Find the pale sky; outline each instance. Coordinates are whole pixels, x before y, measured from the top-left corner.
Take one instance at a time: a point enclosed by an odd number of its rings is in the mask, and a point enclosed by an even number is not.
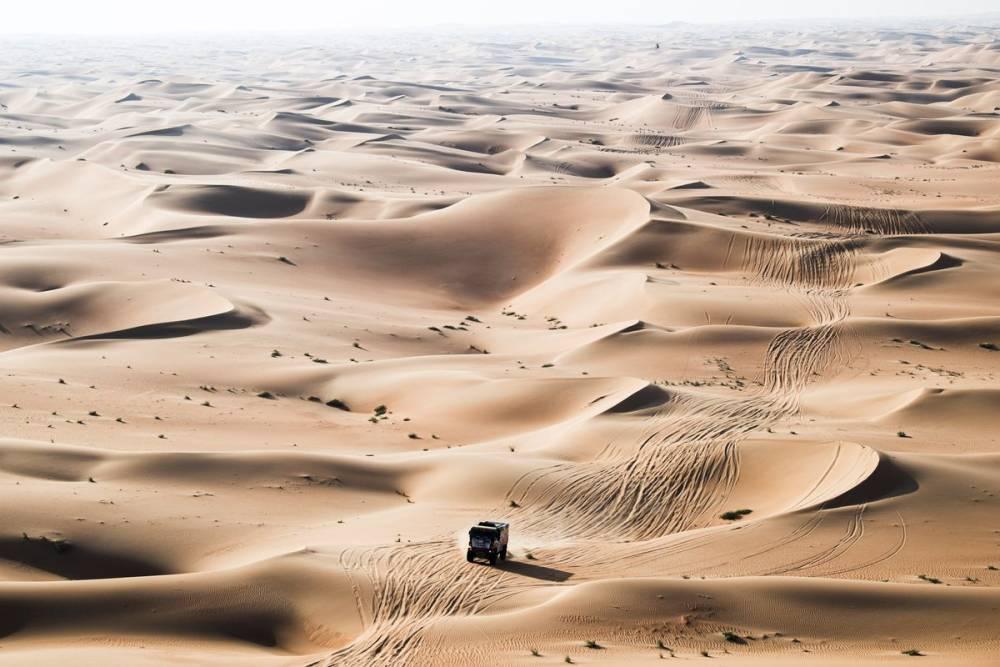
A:
[[[444,23],[476,25],[555,23],[621,23],[650,24],[674,21],[712,22],[716,21],[819,18],[911,17],[1000,11],[1000,0],[838,0],[819,2],[807,0],[490,0],[243,0],[165,0],[158,2],[138,0],[20,0],[0,5],[0,33],[115,34],[162,32],[203,32],[257,30],[320,30],[388,28],[415,28]]]

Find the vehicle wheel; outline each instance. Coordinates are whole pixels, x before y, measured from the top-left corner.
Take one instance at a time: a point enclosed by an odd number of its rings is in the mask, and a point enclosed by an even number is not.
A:
[[[467,561],[469,562],[473,562],[474,560],[474,556],[472,551],[468,549],[467,554]]]
[[[494,553],[490,553],[489,556],[489,561],[491,566],[495,566],[497,562],[498,554]]]
[[[507,551],[505,547],[500,553],[500,559],[504,561],[506,561],[507,557]]]

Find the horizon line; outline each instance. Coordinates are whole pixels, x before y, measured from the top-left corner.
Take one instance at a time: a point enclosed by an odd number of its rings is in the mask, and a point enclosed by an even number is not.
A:
[[[594,21],[550,20],[527,22],[494,23],[476,22],[444,22],[404,25],[355,24],[351,25],[295,28],[291,27],[224,27],[200,28],[132,29],[97,31],[54,30],[50,31],[14,30],[8,32],[0,31],[0,38],[49,37],[78,37],[82,38],[105,37],[186,36],[271,34],[287,34],[292,35],[355,32],[369,34],[376,33],[425,32],[437,29],[461,29],[479,32],[516,29],[563,28],[588,28],[601,30],[626,29],[656,30],[680,26],[702,27],[707,26],[758,26],[765,23],[796,24],[801,25],[839,23],[876,23],[890,21],[915,22],[946,19],[955,20],[985,18],[1000,20],[1000,10],[980,12],[967,12],[908,15],[894,14],[847,17],[840,16],[774,17],[723,19],[679,19],[654,23],[631,21],[598,22]]]

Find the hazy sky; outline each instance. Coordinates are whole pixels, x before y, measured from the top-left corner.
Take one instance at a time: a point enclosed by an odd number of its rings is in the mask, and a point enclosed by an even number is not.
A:
[[[394,27],[417,27],[442,23],[483,24],[498,23],[658,23],[676,20],[699,21],[821,17],[919,16],[983,12],[1000,10],[1000,0],[836,0],[829,2],[802,0],[483,0],[166,0],[159,2],[134,0],[22,0],[4,3],[0,11],[0,33],[115,33],[278,29],[284,30]]]

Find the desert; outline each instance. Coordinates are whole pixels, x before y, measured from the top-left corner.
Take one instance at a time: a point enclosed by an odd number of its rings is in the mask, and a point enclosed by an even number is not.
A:
[[[685,661],[741,665],[997,665],[1000,643],[1000,16],[924,20],[517,27],[194,37],[0,37],[0,623],[0,665],[214,665],[279,666],[637,664]],[[485,519],[510,523],[509,553],[493,565],[466,560],[470,527]]]

